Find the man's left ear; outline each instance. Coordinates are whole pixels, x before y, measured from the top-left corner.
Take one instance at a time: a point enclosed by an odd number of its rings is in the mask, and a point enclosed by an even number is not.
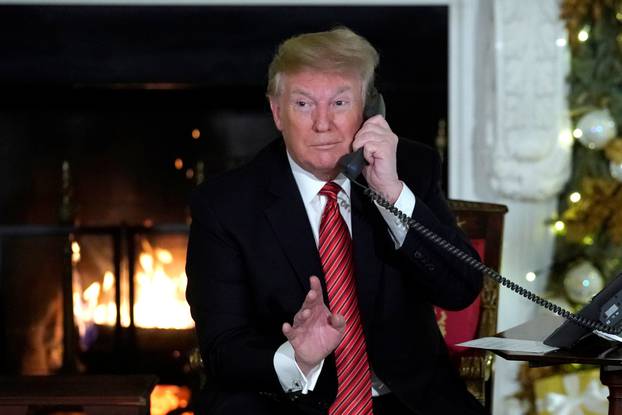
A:
[[[276,97],[270,96],[269,97],[269,102],[274,121],[276,128],[280,131],[282,131],[281,125],[280,110],[280,106]]]

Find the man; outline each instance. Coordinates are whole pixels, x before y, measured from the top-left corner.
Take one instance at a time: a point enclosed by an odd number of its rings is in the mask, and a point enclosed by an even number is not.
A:
[[[347,153],[362,148],[367,163],[359,180],[385,196],[388,201],[459,247],[474,253],[457,227],[439,188],[440,161],[435,151],[418,144],[399,141],[381,114],[363,121],[364,106],[378,60],[377,52],[366,40],[344,27],[325,32],[305,34],[289,39],[280,46],[269,68],[268,96],[275,124],[283,136],[268,146],[247,166],[209,181],[199,188],[192,202],[193,221],[190,234],[187,265],[188,282],[187,297],[193,313],[207,377],[203,412],[213,414],[423,414],[481,414],[484,410],[465,389],[450,362],[434,317],[433,305],[459,310],[472,302],[481,290],[481,277],[403,226],[392,214],[370,200],[339,171],[338,160]]]

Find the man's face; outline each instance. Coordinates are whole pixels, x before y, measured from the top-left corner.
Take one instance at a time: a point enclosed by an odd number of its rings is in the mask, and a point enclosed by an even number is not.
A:
[[[279,96],[270,98],[270,104],[276,126],[282,133],[289,154],[300,166],[322,180],[330,180],[338,174],[337,162],[341,156],[350,152],[353,139],[362,122],[363,103],[362,92],[362,82],[358,76],[345,74],[318,72],[310,70],[292,74],[283,74],[281,80],[281,90]]]

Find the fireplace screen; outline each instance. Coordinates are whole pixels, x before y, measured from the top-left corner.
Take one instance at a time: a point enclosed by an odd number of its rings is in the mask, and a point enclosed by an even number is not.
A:
[[[105,371],[114,366],[135,372],[158,373],[160,377],[179,384],[189,371],[188,358],[195,348],[194,325],[185,296],[187,280],[184,270],[187,239],[187,225],[149,226],[97,228],[105,234],[77,232],[71,242],[73,317],[79,340],[79,361],[95,372]]]
[[[0,226],[0,281],[3,295],[0,319],[3,323],[2,329],[3,365],[8,372],[43,375],[64,371],[87,373],[156,373],[160,381],[152,395],[152,413],[157,415],[188,406],[192,390],[197,390],[201,380],[192,318],[185,298],[186,280],[184,269],[188,227],[184,224],[155,226],[64,227],[60,226]],[[73,310],[68,319],[65,310]],[[69,288],[70,296],[64,295]]]
[[[81,343],[86,346],[92,341],[97,327],[107,326],[111,327],[115,326],[119,317],[121,327],[128,328],[133,320],[134,327],[145,329],[192,329],[194,325],[185,296],[187,278],[184,271],[186,238],[185,234],[173,234],[154,236],[142,232],[130,236],[127,252],[133,254],[132,258],[120,258],[121,264],[115,264],[113,260],[115,247],[107,237],[85,235],[77,237],[72,243],[73,285],[73,302],[74,318],[79,331]],[[130,273],[133,278],[133,301],[130,301]],[[127,270],[129,265],[133,265],[133,270]],[[132,303],[132,313],[130,313],[130,303]],[[119,296],[115,295],[118,288]]]

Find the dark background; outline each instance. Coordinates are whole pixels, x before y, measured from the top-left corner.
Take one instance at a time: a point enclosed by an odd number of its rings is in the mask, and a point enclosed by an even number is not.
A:
[[[197,179],[186,179],[186,169],[203,160],[207,177],[242,163],[275,135],[265,95],[267,67],[277,46],[284,39],[299,32],[325,30],[342,23],[368,38],[382,56],[376,82],[387,103],[387,117],[394,131],[400,135],[432,144],[440,118],[447,118],[447,7],[256,7],[156,6],[126,7],[94,6],[0,6],[0,199],[0,223],[55,223],[58,219],[62,160],[70,162],[73,184],[73,203],[81,223],[139,223],[148,218],[156,222],[181,222],[185,221],[187,196]],[[175,170],[173,162],[178,157],[185,161],[183,170]],[[199,128],[202,136],[197,140],[191,138],[191,130]]]
[[[198,176],[187,178],[189,167],[196,173],[198,161],[203,163],[205,179],[244,162],[276,135],[265,94],[267,66],[280,41],[300,32],[326,30],[341,23],[368,38],[381,54],[376,83],[387,104],[387,118],[396,134],[433,145],[439,120],[447,118],[447,7],[220,7],[156,6],[128,7],[92,6],[0,6],[0,225],[58,224],[62,193],[61,166],[67,160],[71,171],[71,205],[77,224],[88,225],[182,224],[188,220],[187,201]],[[0,373],[47,373],[57,368],[64,237],[14,237],[0,234]],[[109,243],[90,246],[83,240],[83,261],[110,261]],[[199,140],[191,137],[193,128],[202,131]],[[183,169],[173,167],[177,157],[184,161]],[[45,332],[38,338],[29,334],[36,328]]]

